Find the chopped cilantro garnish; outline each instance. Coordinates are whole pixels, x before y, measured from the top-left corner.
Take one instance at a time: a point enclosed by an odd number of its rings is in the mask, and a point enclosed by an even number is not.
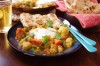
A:
[[[21,44],[28,38],[34,35],[34,33],[32,33],[22,39],[20,39],[22,40],[18,43]]]
[[[59,26],[63,26],[66,27],[68,25],[66,24],[62,24]]]
[[[33,52],[36,50],[33,48],[31,48],[30,51]]]
[[[61,34],[57,34],[56,37],[58,39],[62,39],[62,38]]]
[[[44,37],[43,42],[44,44],[48,42],[48,36],[44,36],[43,39]]]
[[[48,27],[52,27],[53,22],[49,20],[48,20],[46,24]]]
[[[28,27],[24,27],[27,32],[31,29]]]

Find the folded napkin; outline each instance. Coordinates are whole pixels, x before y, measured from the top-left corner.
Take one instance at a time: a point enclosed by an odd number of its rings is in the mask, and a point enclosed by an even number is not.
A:
[[[78,19],[81,24],[83,28],[88,28],[98,25],[100,25],[100,14],[70,14],[74,16]]]
[[[99,25],[100,25],[100,14],[69,14],[73,16],[74,16],[78,19],[80,23],[83,28],[88,28],[93,27]],[[64,1],[63,0],[61,1],[57,1],[55,2],[57,6],[55,7],[59,10],[62,11],[67,12],[68,10],[65,5]],[[93,2],[97,2],[97,0],[93,0]]]
[[[97,0],[92,0],[93,2],[97,2]]]

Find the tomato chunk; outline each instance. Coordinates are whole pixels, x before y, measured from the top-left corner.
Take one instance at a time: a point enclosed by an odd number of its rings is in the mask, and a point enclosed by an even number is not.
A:
[[[50,54],[50,50],[49,49],[45,49],[44,52],[46,54]]]
[[[42,42],[40,40],[34,39],[29,40],[33,43],[32,44],[39,46],[41,46]]]
[[[59,39],[54,39],[54,44],[58,45],[62,44],[62,41]]]
[[[21,40],[22,36],[25,32],[25,29],[21,28],[17,28],[16,34],[16,38],[19,40]]]

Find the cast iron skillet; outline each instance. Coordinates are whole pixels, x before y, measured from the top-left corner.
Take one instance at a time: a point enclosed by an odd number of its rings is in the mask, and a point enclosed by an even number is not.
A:
[[[41,54],[37,54],[30,52],[22,51],[22,49],[18,46],[18,42],[15,37],[16,35],[16,30],[18,27],[23,28],[23,26],[21,22],[18,23],[11,27],[9,31],[8,30],[7,38],[11,47],[21,53],[28,56],[33,56],[46,57],[55,57],[59,56],[68,55],[78,50],[81,46],[80,42],[78,41],[76,41],[72,47],[70,49],[66,50],[63,52],[51,55]],[[66,19],[70,22],[71,17],[70,19],[68,16],[68,14],[62,12],[57,10],[55,12],[55,8],[54,11],[52,9],[51,11],[53,11],[53,13],[54,13],[59,17]],[[72,23],[71,27],[73,25],[75,24]],[[78,29],[76,28],[75,29],[78,31]],[[77,28],[77,25],[75,25],[76,26]],[[42,12],[44,11],[40,11]],[[40,12],[39,14],[41,14]],[[49,13],[50,13],[50,12],[49,11]],[[36,14],[37,14],[37,13],[36,12]],[[42,14],[43,14],[44,13],[42,13]],[[46,14],[47,14],[47,13],[46,12]],[[74,27],[75,26],[73,26],[73,27]]]

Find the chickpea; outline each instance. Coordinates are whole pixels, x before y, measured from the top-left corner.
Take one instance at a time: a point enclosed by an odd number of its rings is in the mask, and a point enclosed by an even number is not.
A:
[[[53,54],[57,52],[57,48],[56,45],[52,44],[51,43],[50,52],[52,54]]]
[[[22,47],[24,50],[29,50],[32,46],[33,45],[29,42],[23,42]]]
[[[58,31],[58,33],[62,33],[60,34],[64,33],[68,34],[69,32],[68,27],[61,26]]]
[[[64,50],[62,46],[60,44],[58,47],[58,52],[62,52]]]
[[[41,53],[41,51],[39,47],[36,47],[35,53]]]
[[[63,39],[65,39],[69,36],[65,33],[62,33],[61,35]]]
[[[73,43],[73,39],[71,38],[67,38],[66,41],[66,47],[69,48],[71,47]]]

